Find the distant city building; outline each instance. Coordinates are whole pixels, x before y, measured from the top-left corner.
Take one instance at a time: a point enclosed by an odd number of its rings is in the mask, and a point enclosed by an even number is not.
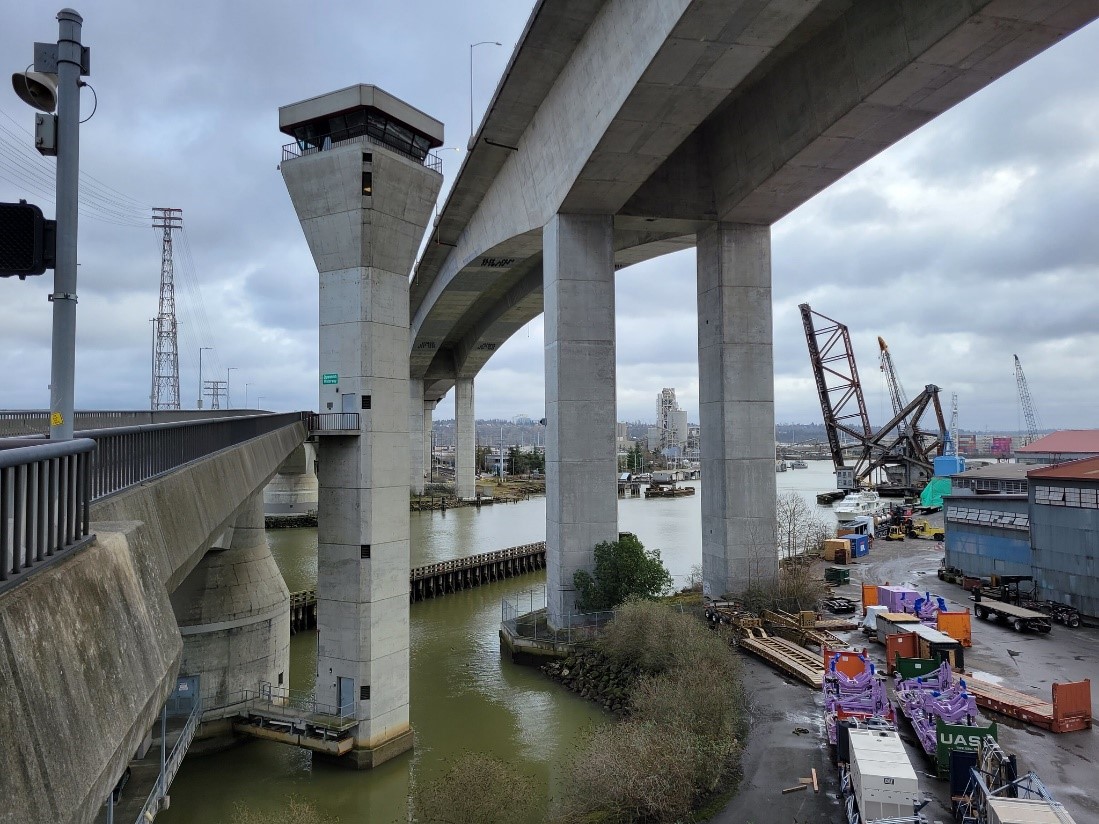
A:
[[[656,397],[656,434],[650,430],[649,441],[650,451],[672,450],[666,454],[677,457],[683,455],[687,447],[688,427],[686,412],[679,407],[674,388],[664,388]],[[654,450],[654,440],[657,446]]]

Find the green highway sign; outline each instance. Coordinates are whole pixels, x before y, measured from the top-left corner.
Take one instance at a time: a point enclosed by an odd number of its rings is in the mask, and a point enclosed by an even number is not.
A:
[[[337,373],[323,373],[322,376],[322,385],[334,385],[338,384],[339,377]]]

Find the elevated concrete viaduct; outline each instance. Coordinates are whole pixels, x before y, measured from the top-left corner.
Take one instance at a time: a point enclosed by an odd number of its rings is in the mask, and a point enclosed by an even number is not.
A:
[[[571,573],[589,563],[592,545],[616,535],[613,492],[614,462],[613,271],[676,250],[697,245],[701,415],[703,431],[703,566],[706,591],[715,595],[741,589],[750,578],[774,572],[770,549],[774,504],[769,225],[877,153],[1099,15],[1097,0],[1021,3],[1010,0],[933,0],[883,3],[876,0],[577,0],[537,3],[434,227],[410,285],[411,378],[422,382],[424,401],[435,402],[455,386],[459,434],[471,428],[473,378],[505,340],[544,310],[546,314],[547,459],[550,608],[558,621],[571,610]],[[458,487],[472,483],[469,434],[459,443]]]

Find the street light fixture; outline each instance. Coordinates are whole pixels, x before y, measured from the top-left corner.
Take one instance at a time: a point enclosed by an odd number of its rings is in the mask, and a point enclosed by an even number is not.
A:
[[[229,372],[238,370],[238,367],[227,367],[226,372],[226,384],[225,388],[226,404],[226,409],[232,408],[230,400],[230,395],[229,388],[230,384],[229,377]]]
[[[473,118],[473,51],[475,47],[482,45],[492,45],[501,46],[502,44],[496,41],[481,41],[476,43],[470,44],[470,58],[469,62],[470,68],[470,140],[472,140],[474,127]]]
[[[199,347],[199,391],[197,403],[197,409],[201,410],[203,407],[203,391],[204,385],[203,380],[202,355],[203,351],[212,351],[213,347]]]
[[[49,298],[53,305],[52,350],[50,392],[50,440],[70,440],[73,436],[77,285],[77,252],[79,185],[79,140],[81,76],[89,74],[90,50],[81,44],[82,17],[71,9],[63,9],[57,15],[59,34],[57,44],[35,44],[34,72],[16,72],[12,77],[14,91],[25,103],[44,113],[36,116],[36,141],[41,154],[56,153],[55,198],[56,235],[53,292]],[[52,113],[55,102],[57,110],[56,118]]]

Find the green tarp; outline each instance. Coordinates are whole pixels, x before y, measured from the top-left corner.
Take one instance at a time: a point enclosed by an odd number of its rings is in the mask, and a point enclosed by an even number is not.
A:
[[[951,482],[949,478],[935,476],[931,479],[925,487],[920,496],[920,505],[926,507],[937,507],[941,508],[943,504],[943,496],[949,494],[951,490]]]

